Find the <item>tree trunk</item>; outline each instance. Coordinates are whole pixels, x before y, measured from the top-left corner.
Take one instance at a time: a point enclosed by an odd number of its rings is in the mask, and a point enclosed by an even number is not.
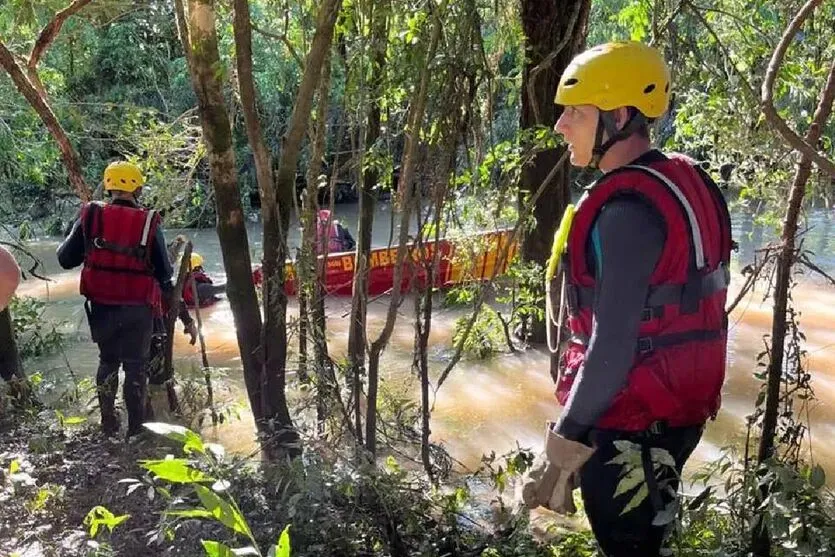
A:
[[[261,391],[264,414],[271,420],[271,429],[280,435],[275,441],[284,446],[297,445],[298,440],[288,408],[285,390],[287,345],[286,330],[286,296],[284,292],[284,271],[286,255],[286,229],[281,226],[272,169],[272,159],[265,142],[257,112],[257,96],[253,79],[251,25],[248,0],[234,0],[234,26],[239,89],[249,143],[253,152],[261,200],[264,257],[262,269],[264,278],[263,287],[264,320],[260,338],[263,355],[263,367]]]
[[[584,45],[590,0],[521,0],[521,16],[528,57],[523,72],[520,129],[528,129],[538,126],[553,127],[560,114],[560,109],[553,101],[560,77],[570,61]],[[566,162],[537,201],[534,208],[535,228],[527,233],[522,241],[521,256],[524,261],[538,263],[544,267],[549,256],[554,232],[569,200],[569,164]],[[523,167],[520,186],[520,208],[524,206],[524,200],[535,193],[561,157],[564,147],[540,151],[529,166]],[[535,342],[544,342],[544,322],[529,323],[530,339]]]
[[[376,416],[377,392],[379,380],[379,363],[381,355],[392,335],[402,295],[403,269],[408,249],[409,229],[415,194],[412,179],[415,172],[417,149],[423,122],[427,96],[430,66],[435,56],[442,30],[442,16],[446,11],[447,2],[444,0],[436,9],[438,14],[435,18],[429,46],[423,58],[418,89],[409,109],[406,132],[406,139],[397,196],[401,216],[394,270],[392,292],[384,326],[379,336],[371,345],[369,353],[367,410],[366,421],[366,447],[372,458],[376,457]]]
[[[289,226],[289,220],[295,194],[295,177],[298,160],[305,132],[308,126],[315,91],[320,79],[323,64],[331,46],[335,24],[341,5],[341,0],[327,0],[321,4],[317,19],[317,25],[304,66],[304,71],[286,133],[282,139],[280,157],[276,177],[276,184],[280,234],[282,239],[286,239]],[[276,334],[280,338],[286,338],[286,314],[287,298],[283,288],[277,291],[277,309],[281,314],[281,319],[277,321]],[[281,241],[276,252],[276,259],[282,263],[288,256],[286,242]],[[285,266],[279,263],[276,270],[277,281],[283,285],[285,280]],[[282,362],[286,361],[286,342],[280,355]]]
[[[368,265],[370,256],[375,203],[374,190],[379,178],[379,171],[369,164],[361,177],[359,187],[359,218],[357,234],[357,243],[352,292],[352,301],[349,328],[348,353],[349,374],[356,435],[358,445],[363,445],[361,404],[362,382],[365,373],[368,291]],[[378,3],[370,3],[372,30],[371,40],[373,52],[370,99],[371,104],[367,119],[363,151],[363,160],[374,147],[380,136],[381,126],[381,110],[380,101],[386,61],[386,39],[388,12],[389,8],[388,0]]]
[[[189,40],[184,46],[190,54],[192,83],[197,97],[204,138],[207,149],[217,207],[217,228],[227,279],[227,295],[232,309],[248,397],[259,430],[263,430],[266,415],[262,404],[261,385],[263,354],[261,343],[262,322],[255,290],[251,276],[251,264],[247,233],[237,182],[237,176],[230,124],[224,101],[222,76],[215,25],[214,0],[188,0],[188,23],[187,27]]]
[[[91,190],[84,180],[77,154],[72,146],[66,133],[51,108],[43,92],[38,90],[26,75],[4,43],[0,40],[0,64],[6,70],[15,86],[36,112],[58,145],[71,184],[77,196],[85,203],[92,198]]]
[[[782,243],[778,257],[774,291],[774,300],[772,324],[770,360],[767,373],[767,390],[760,442],[758,449],[758,463],[761,464],[774,455],[776,430],[779,410],[787,325],[787,312],[791,272],[796,259],[796,237],[798,221],[807,182],[811,173],[812,158],[804,153],[800,159],[790,192],[787,211],[783,222]],[[813,122],[804,139],[811,145],[816,145],[821,135],[823,126],[831,114],[833,101],[835,97],[835,63],[833,63],[813,118]],[[758,557],[767,557],[770,553],[769,534],[762,521],[753,533],[753,552]],[[766,493],[760,493],[761,497],[765,497]]]
[[[300,262],[300,292],[303,291],[308,301],[306,319],[309,326],[308,331],[313,345],[316,380],[317,416],[318,431],[321,435],[325,433],[325,422],[329,414],[328,409],[334,401],[336,382],[327,347],[323,284],[326,269],[328,238],[331,223],[327,222],[325,238],[317,238],[319,202],[318,204],[319,182],[325,149],[330,80],[330,53],[325,56],[317,92],[316,118],[311,130],[311,156],[306,181],[306,191],[303,218],[303,256]],[[322,245],[326,248],[319,259],[319,252]]]

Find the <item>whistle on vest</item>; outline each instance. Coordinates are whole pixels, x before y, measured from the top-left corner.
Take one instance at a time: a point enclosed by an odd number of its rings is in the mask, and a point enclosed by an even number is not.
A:
[[[569,234],[574,217],[576,213],[576,209],[573,204],[569,204],[566,208],[559,226],[555,232],[551,251],[546,270],[546,285],[552,281],[557,274],[557,270],[561,259],[566,249]]]

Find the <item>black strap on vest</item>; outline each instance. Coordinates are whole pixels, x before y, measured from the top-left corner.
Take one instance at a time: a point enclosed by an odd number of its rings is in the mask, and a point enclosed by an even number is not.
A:
[[[146,212],[146,217],[139,246],[126,246],[106,241],[103,237],[99,236],[103,229],[102,216],[103,209],[97,202],[89,203],[87,214],[85,236],[86,249],[88,253],[94,249],[100,249],[109,251],[137,259],[147,263],[150,258],[149,237],[151,225],[156,212],[152,210]],[[116,272],[118,268],[105,268],[101,266],[95,267]],[[124,272],[133,272],[128,269]],[[97,225],[94,230],[93,224]]]
[[[641,337],[637,339],[636,349],[639,354],[647,354],[658,348],[664,348],[689,342],[699,342],[715,340],[719,338],[724,334],[726,329],[724,328],[712,330],[708,329],[693,330],[676,333],[670,333],[661,335]]]
[[[666,284],[650,287],[642,314],[642,321],[646,321],[663,316],[663,306],[670,305],[691,306],[695,304],[698,310],[698,302],[726,288],[730,282],[730,271],[726,265],[722,264],[717,269],[704,275],[700,274],[690,280],[685,284]],[[569,310],[576,315],[580,310],[592,307],[594,300],[594,288],[567,284],[566,289],[566,296]],[[682,314],[687,313],[682,306]]]

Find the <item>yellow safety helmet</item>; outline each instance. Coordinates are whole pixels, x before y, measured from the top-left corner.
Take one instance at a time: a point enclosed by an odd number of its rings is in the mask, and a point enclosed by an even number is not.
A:
[[[193,252],[190,257],[191,269],[195,269],[203,266],[204,259],[199,253]]]
[[[605,43],[592,48],[576,56],[562,74],[554,100],[555,104],[568,106],[589,104],[605,111],[631,106],[636,108],[647,118],[653,119],[661,116],[668,109],[670,90],[670,73],[663,56],[657,49],[639,42],[629,41]]]
[[[104,187],[106,191],[117,190],[132,193],[144,185],[145,180],[140,170],[135,164],[125,161],[117,161],[108,165],[104,172]]]

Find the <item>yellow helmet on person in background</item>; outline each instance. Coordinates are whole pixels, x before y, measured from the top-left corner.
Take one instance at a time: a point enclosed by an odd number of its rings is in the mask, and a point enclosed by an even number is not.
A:
[[[190,257],[191,269],[195,269],[203,266],[204,261],[203,257],[199,254],[195,252],[193,252]]]
[[[670,92],[670,73],[662,54],[657,49],[639,42],[625,41],[601,44],[576,56],[562,74],[554,100],[555,104],[567,106],[592,105],[604,111],[631,106],[637,108],[647,119],[659,118],[668,108]]]
[[[104,172],[104,189],[107,191],[117,190],[132,193],[144,185],[145,180],[140,170],[135,164],[125,161],[117,161],[108,165]]]

